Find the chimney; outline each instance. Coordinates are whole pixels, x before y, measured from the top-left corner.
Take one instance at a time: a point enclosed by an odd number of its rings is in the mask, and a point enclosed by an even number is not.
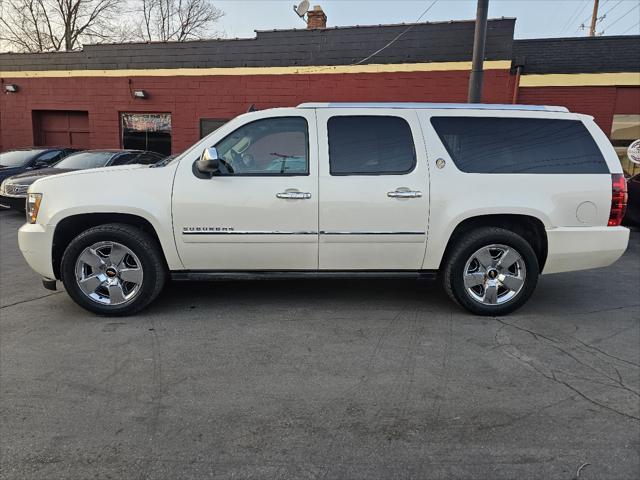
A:
[[[326,15],[320,6],[316,4],[311,11],[307,12],[307,29],[325,29],[326,27],[327,19]]]

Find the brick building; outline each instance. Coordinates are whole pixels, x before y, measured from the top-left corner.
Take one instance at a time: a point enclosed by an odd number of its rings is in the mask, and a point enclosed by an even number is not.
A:
[[[33,54],[0,54],[0,79],[4,93],[8,86],[17,91],[0,95],[0,149],[31,145],[69,144],[89,148],[146,147],[164,152],[180,152],[217,126],[254,105],[258,109],[317,101],[395,101],[466,102],[473,43],[474,21],[464,21],[414,24],[399,40],[375,56],[362,61],[406,29],[406,25],[365,26],[321,28],[326,17],[305,30],[256,31],[256,38],[166,43],[87,45],[82,51]],[[483,101],[489,103],[519,103],[564,105],[577,112],[590,114],[620,148],[621,158],[624,144],[640,136],[640,36],[519,40],[513,38],[515,19],[489,19],[486,49]]]

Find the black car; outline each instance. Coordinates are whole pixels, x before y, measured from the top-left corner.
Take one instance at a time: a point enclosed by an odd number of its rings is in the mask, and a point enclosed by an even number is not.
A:
[[[0,154],[0,182],[11,176],[36,169],[49,167],[69,155],[80,150],[71,148],[32,147],[6,151]]]
[[[628,179],[627,183],[628,195],[628,201],[626,213],[623,222],[625,225],[634,226],[640,226],[640,174],[636,174],[636,175]]]
[[[21,210],[25,209],[25,203],[28,187],[38,179],[48,176],[77,170],[102,167],[132,164],[153,164],[163,159],[164,155],[149,151],[129,150],[88,150],[71,154],[50,168],[41,168],[12,176],[3,181],[0,187],[0,205]]]

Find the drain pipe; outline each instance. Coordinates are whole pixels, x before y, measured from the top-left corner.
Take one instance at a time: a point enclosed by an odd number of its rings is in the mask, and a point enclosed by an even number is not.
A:
[[[518,65],[516,68],[516,71],[514,84],[512,100],[512,104],[516,104],[518,100],[519,88],[520,78],[522,70],[522,65]]]

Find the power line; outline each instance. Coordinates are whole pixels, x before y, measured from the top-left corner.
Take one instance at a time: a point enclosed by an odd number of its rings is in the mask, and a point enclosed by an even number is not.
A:
[[[579,31],[580,29],[584,27],[584,23],[588,20],[590,19],[591,15],[588,15],[580,24],[576,29],[575,32]],[[590,2],[586,2],[583,7],[578,14],[577,18],[583,13],[584,9],[589,3]]]
[[[359,65],[367,61],[376,55],[380,53],[392,45],[413,28],[429,11],[439,0],[434,0],[421,14],[415,22],[399,34],[397,36],[384,46],[363,59],[351,65]]]
[[[578,2],[578,3],[575,10],[561,29],[561,33],[564,33],[566,30],[580,14],[584,9],[588,3],[588,0],[584,0],[582,4],[582,8],[580,8],[582,3]]]
[[[607,15],[624,2],[624,0],[619,0],[618,2],[605,12],[602,16],[598,17],[597,16],[596,22],[599,22],[605,19]],[[586,22],[590,19],[591,15],[585,17],[576,30],[576,32],[582,29],[586,28],[585,23]],[[604,6],[606,2],[605,2],[600,6]]]
[[[621,35],[623,35],[634,29],[636,27],[640,26],[640,21],[634,25],[629,28],[620,34]]]
[[[624,0],[621,0],[603,14],[601,18],[604,19],[607,15],[608,14],[618,6],[622,4]]]
[[[634,10],[640,7],[640,4],[636,4],[635,6],[630,9],[611,23],[608,27],[606,25],[605,28],[610,29],[621,20]],[[604,32],[604,28],[602,32],[603,34]]]

